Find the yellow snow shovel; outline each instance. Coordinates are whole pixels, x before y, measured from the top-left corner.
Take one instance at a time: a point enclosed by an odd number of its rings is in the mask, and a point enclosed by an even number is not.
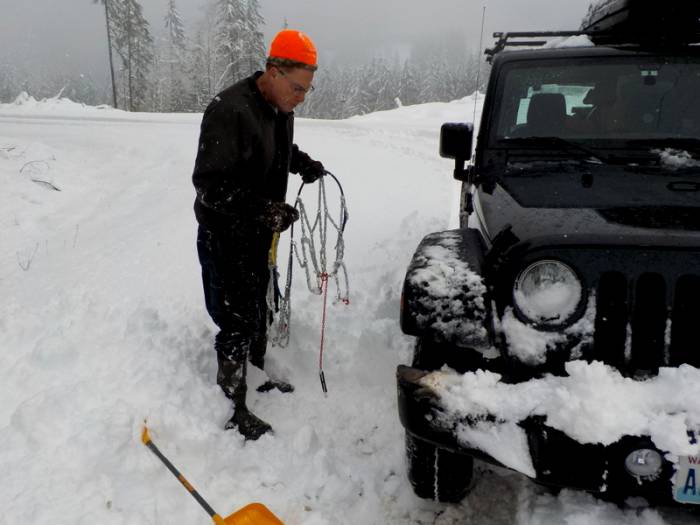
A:
[[[278,519],[269,509],[262,504],[258,503],[252,503],[244,507],[225,518],[220,517],[177,469],[173,465],[160,451],[152,441],[147,428],[145,425],[142,432],[142,441],[162,462],[206,511],[210,516],[216,525],[283,525],[283,522]]]

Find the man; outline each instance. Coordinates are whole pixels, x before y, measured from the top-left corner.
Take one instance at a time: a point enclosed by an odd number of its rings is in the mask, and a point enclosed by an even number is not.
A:
[[[288,172],[299,173],[305,183],[313,182],[325,174],[323,165],[302,152],[293,142],[293,110],[313,88],[312,82],[317,65],[317,52],[311,40],[300,31],[282,30],[272,41],[265,69],[231,86],[214,98],[204,113],[193,177],[196,194],[194,208],[199,227],[197,243],[207,310],[220,330],[215,339],[218,364],[217,382],[234,404],[233,415],[226,425],[226,429],[237,429],[246,439],[254,440],[271,430],[271,426],[251,413],[246,406],[246,360],[263,369],[266,346],[267,288],[269,273],[267,261],[273,233],[286,230],[299,216],[295,208],[285,203]],[[292,391],[291,385],[277,383],[279,390]]]

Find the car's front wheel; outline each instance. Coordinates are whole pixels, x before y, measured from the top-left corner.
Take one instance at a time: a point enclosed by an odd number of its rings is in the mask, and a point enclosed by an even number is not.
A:
[[[417,496],[442,502],[451,503],[458,503],[465,497],[470,487],[473,476],[473,458],[467,455],[455,453],[435,446],[423,440],[417,438],[406,432],[406,454],[409,479]]]

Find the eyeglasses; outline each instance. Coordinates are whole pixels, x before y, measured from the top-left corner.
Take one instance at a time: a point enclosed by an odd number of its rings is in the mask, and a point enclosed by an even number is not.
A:
[[[305,88],[301,85],[295,82],[288,78],[288,74],[278,67],[276,68],[280,73],[287,81],[291,86],[296,94],[302,94],[306,95],[314,91],[314,86],[310,84],[309,88]]]

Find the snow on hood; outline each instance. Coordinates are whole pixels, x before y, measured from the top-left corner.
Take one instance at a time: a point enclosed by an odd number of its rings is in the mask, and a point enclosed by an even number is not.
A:
[[[611,445],[626,435],[649,436],[660,450],[665,451],[672,462],[682,455],[697,455],[700,451],[700,444],[690,445],[687,431],[700,429],[700,407],[696,401],[700,395],[700,370],[687,365],[676,368],[661,368],[658,376],[644,381],[623,377],[617,370],[600,362],[573,361],[566,364],[567,377],[548,376],[518,384],[505,384],[499,374],[481,371],[461,375],[446,368],[422,378],[422,384],[436,391],[446,411],[441,417],[446,425],[456,425],[459,438],[492,455],[507,466],[532,476],[534,471],[522,458],[528,458],[524,431],[514,425],[532,416],[545,416],[547,425],[563,432],[580,443]],[[474,429],[463,422],[467,416],[481,421]],[[519,452],[509,457],[503,450],[509,448]],[[477,439],[488,434],[491,439]]]
[[[662,150],[652,150],[652,153],[658,154],[660,158],[660,162],[662,166],[671,169],[679,169],[696,167],[700,167],[700,161],[692,157],[690,153],[686,151],[669,148]]]

